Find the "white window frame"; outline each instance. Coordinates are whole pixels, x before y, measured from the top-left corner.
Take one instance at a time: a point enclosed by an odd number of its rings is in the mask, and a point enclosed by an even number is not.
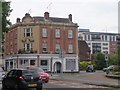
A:
[[[47,30],[48,29],[44,28],[42,30],[42,37],[47,37]]]
[[[24,44],[24,50],[31,50],[32,49],[32,43],[26,43]],[[27,46],[27,45],[29,45]],[[28,48],[27,47],[28,47]]]
[[[32,28],[28,27],[26,28],[24,28],[24,37],[31,37],[32,35]],[[30,35],[31,36],[27,36],[28,32]]]
[[[73,38],[73,31],[72,30],[68,30],[68,38]]]
[[[55,32],[55,34],[56,38],[60,38],[60,29],[56,29]]]
[[[74,45],[70,44],[68,46],[68,53],[73,53],[73,46]]]
[[[42,43],[42,51],[45,52],[47,51],[47,43]],[[46,51],[43,50],[46,49]]]
[[[56,45],[56,52],[59,52],[60,48],[60,44],[58,42]]]

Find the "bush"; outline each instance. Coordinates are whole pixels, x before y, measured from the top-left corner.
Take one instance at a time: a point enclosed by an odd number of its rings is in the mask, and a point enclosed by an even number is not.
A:
[[[83,61],[81,62],[80,63],[80,70],[86,70],[87,66],[91,64],[91,61]]]
[[[120,71],[120,66],[118,65],[114,65],[114,67],[113,71],[116,72]]]
[[[113,75],[120,75],[120,72],[113,72]]]

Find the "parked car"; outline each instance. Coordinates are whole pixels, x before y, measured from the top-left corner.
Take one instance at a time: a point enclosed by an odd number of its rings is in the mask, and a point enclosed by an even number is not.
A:
[[[27,67],[27,69],[35,71],[37,71],[41,77],[41,80],[46,83],[49,82],[49,74],[44,71],[44,70],[39,67],[38,67],[30,66],[32,67]]]
[[[1,66],[0,69],[0,79],[1,81],[4,77],[5,76],[5,72]]]
[[[25,88],[25,90],[29,88],[36,88],[38,90],[42,90],[43,81],[42,83],[41,78],[38,73],[34,71],[35,72],[30,71],[26,69],[13,69],[12,71],[11,69],[3,79],[2,82],[2,89],[5,90],[11,89],[14,88],[15,90],[18,89],[16,90],[20,89],[21,90],[20,88]]]
[[[95,69],[93,65],[88,65],[86,71],[87,72],[95,72]]]
[[[108,71],[112,71],[114,69],[114,65],[112,65],[106,68],[103,68],[104,73],[105,72]]]

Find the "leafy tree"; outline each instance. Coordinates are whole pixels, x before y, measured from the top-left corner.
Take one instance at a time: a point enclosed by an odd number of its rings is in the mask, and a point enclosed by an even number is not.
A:
[[[11,24],[10,20],[6,19],[11,15],[9,14],[13,11],[12,10],[10,7],[10,2],[6,2],[3,0],[1,0],[0,3],[0,53],[2,53],[3,49],[2,45],[3,47],[2,43],[3,45],[4,33],[5,32],[9,31],[8,30],[8,28]]]
[[[106,67],[105,55],[103,53],[99,52],[97,53],[96,54],[95,67],[96,69],[101,70],[105,67]]]
[[[120,67],[120,39],[119,37],[118,46],[118,64]]]
[[[12,10],[10,6],[10,2],[2,2],[2,32],[4,32],[8,31],[8,28],[11,24],[10,20],[7,19],[8,16],[9,18],[11,11],[12,13]]]
[[[110,56],[108,63],[110,65],[117,65],[118,63],[118,54],[114,54]]]

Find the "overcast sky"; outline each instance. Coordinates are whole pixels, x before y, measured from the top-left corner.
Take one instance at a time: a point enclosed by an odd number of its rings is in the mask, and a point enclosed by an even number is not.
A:
[[[81,28],[90,29],[90,31],[95,32],[106,32],[117,33],[118,31],[118,1],[120,0],[5,0],[7,1],[11,1],[11,7],[13,10],[10,17],[11,22],[14,23],[16,22],[16,18],[22,18],[25,14],[29,12],[31,15],[32,16],[44,16],[44,12],[48,11],[50,13],[50,17],[55,17],[68,18],[68,15],[71,14],[72,14],[74,23],[78,23],[80,29]]]

